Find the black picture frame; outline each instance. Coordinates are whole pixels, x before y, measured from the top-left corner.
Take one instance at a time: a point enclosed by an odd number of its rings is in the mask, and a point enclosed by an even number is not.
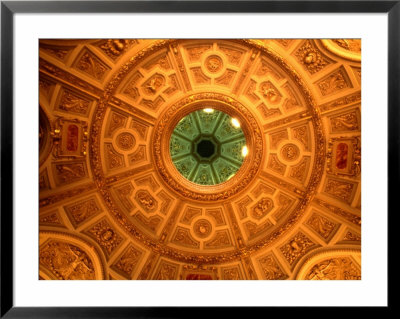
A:
[[[169,307],[122,307],[62,307],[58,308],[48,307],[14,307],[13,293],[13,185],[13,75],[13,25],[14,13],[124,13],[128,12],[145,13],[212,13],[237,12],[254,13],[258,12],[273,13],[388,13],[388,162],[388,235],[394,234],[389,228],[395,226],[389,213],[398,213],[397,202],[399,183],[399,175],[400,109],[400,0],[395,1],[1,1],[1,177],[1,246],[0,285],[1,301],[0,316],[7,318],[169,318],[182,317],[189,318],[206,312],[218,316],[225,316],[227,309],[223,307],[202,309]],[[303,313],[309,315],[309,310],[304,307],[292,307],[288,310],[295,312],[297,316]],[[244,307],[234,310],[236,315],[247,315],[249,310]],[[380,309],[389,310],[392,302],[389,294],[388,306]],[[329,311],[335,313],[339,309],[332,309]]]

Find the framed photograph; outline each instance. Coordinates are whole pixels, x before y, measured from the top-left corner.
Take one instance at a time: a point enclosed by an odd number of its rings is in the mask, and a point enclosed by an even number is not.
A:
[[[1,317],[77,317],[81,318],[188,317],[194,311],[210,311],[222,315],[227,306],[244,313],[251,307],[286,307],[294,311],[311,307],[378,307],[389,309],[388,251],[389,211],[394,211],[398,182],[399,25],[400,7],[398,1],[139,1],[1,1]]]

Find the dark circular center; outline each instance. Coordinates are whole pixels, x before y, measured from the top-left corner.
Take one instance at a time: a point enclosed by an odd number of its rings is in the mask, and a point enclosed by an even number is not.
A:
[[[215,147],[213,143],[211,141],[207,140],[201,140],[197,145],[197,150],[196,150],[199,155],[204,158],[208,158],[212,156],[215,152]]]

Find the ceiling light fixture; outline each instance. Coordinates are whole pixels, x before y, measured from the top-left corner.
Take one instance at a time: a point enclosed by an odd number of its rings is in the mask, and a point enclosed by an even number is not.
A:
[[[248,155],[248,149],[246,145],[244,147],[243,145],[242,152],[242,156],[245,157]]]
[[[238,120],[236,118],[232,118],[231,120],[231,124],[236,128],[240,128],[240,124]]]

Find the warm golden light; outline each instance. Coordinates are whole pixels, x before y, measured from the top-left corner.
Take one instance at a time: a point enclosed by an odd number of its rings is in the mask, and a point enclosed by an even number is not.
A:
[[[247,146],[243,146],[242,151],[242,156],[245,157],[248,155],[248,150]]]
[[[362,226],[365,206],[362,183],[362,141],[369,141],[361,132],[363,114],[362,105],[362,40],[347,38],[318,39],[299,37],[266,39],[258,38],[185,38],[163,39],[53,38],[46,37],[38,41],[39,68],[34,75],[38,97],[35,101],[37,156],[34,173],[37,179],[36,215],[33,226],[40,239],[35,244],[39,262],[31,266],[40,280],[142,280],[174,283],[180,280],[219,280],[243,283],[248,280],[266,283],[274,281],[334,280],[337,285],[356,285],[363,278]],[[342,291],[334,296],[355,304],[367,300],[358,294],[344,295]],[[298,304],[297,295],[290,296],[275,294],[287,304]],[[238,303],[253,302],[253,295],[237,295]],[[368,197],[381,206],[386,203],[374,191]],[[30,166],[29,156],[21,156],[20,167]],[[379,141],[380,126],[374,122],[374,137]],[[29,238],[21,236],[21,245],[30,245]],[[376,107],[373,111],[376,118],[383,112]],[[30,200],[28,194],[22,194],[18,200]],[[358,26],[355,22],[348,30],[349,35]],[[21,153],[29,154],[29,148],[21,147]],[[383,168],[377,163],[373,166],[377,172]],[[21,181],[29,180],[29,176],[21,176]],[[375,240],[376,249],[383,248]],[[206,25],[199,20],[199,29]]]
[[[231,124],[236,128],[239,128],[240,127],[240,123],[239,122],[236,118],[232,118],[231,120]]]

